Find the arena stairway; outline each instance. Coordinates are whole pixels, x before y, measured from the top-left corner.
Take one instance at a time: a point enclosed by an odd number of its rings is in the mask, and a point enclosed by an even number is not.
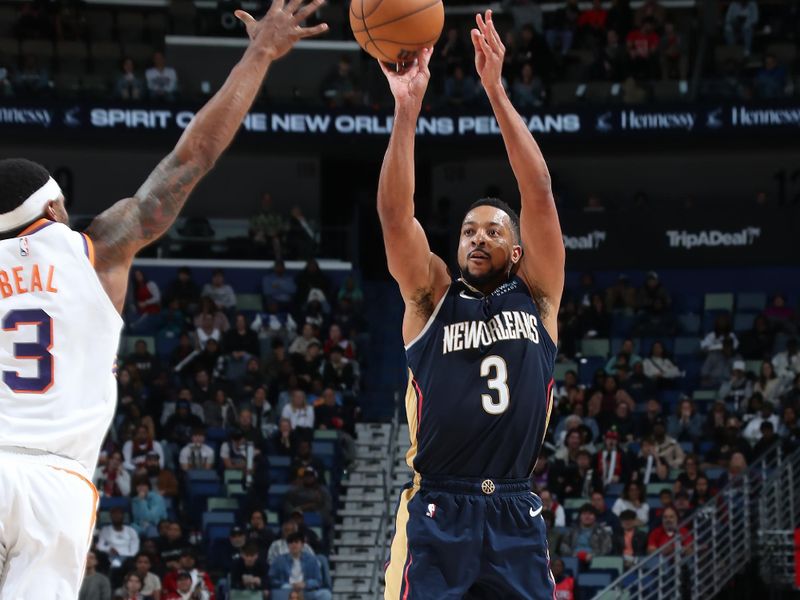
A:
[[[333,547],[330,557],[333,581],[333,600],[373,600],[383,597],[379,583],[386,554],[387,531],[391,528],[390,514],[392,501],[389,495],[394,469],[394,453],[397,427],[391,423],[358,423],[357,428],[356,455],[347,475],[341,482],[340,507],[337,514],[340,520],[335,527]]]

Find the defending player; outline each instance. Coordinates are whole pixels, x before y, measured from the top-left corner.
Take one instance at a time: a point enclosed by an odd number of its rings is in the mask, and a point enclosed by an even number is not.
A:
[[[20,159],[0,160],[0,311],[3,330],[0,343],[0,600],[34,599],[63,600],[77,598],[95,517],[98,495],[90,480],[116,404],[116,386],[112,370],[122,324],[121,316],[131,264],[137,251],[163,234],[171,226],[193,188],[227,148],[258,93],[270,63],[288,52],[299,39],[322,33],[327,26],[301,27],[303,20],[322,5],[322,0],[303,5],[303,0],[276,0],[260,22],[243,11],[237,11],[251,40],[245,52],[218,93],[198,113],[171,153],[161,162],[133,197],[118,202],[94,220],[85,234],[70,231],[62,191],[42,166]]]
[[[485,199],[474,203],[463,220],[458,251],[459,279],[453,282],[443,260],[431,253],[424,231],[414,217],[414,148],[415,126],[429,78],[430,48],[421,52],[416,63],[398,73],[381,64],[396,102],[394,127],[380,176],[378,206],[390,271],[398,283],[405,305],[403,332],[409,369],[406,405],[412,444],[407,459],[416,476],[401,496],[386,577],[385,598],[395,600],[482,598],[503,600],[553,598],[553,585],[540,498],[531,493],[530,476],[546,431],[552,405],[551,376],[556,353],[557,313],[563,286],[565,252],[547,168],[537,145],[500,84],[504,49],[489,12],[476,17],[478,28],[472,31],[476,67],[500,127],[521,197],[521,218],[501,200]]]

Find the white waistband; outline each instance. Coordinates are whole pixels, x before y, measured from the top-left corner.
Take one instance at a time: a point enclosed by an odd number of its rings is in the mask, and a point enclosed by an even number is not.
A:
[[[92,476],[86,472],[85,468],[79,461],[40,450],[13,446],[0,446],[0,457],[5,457],[26,462],[54,467],[74,472],[87,480],[92,481]]]

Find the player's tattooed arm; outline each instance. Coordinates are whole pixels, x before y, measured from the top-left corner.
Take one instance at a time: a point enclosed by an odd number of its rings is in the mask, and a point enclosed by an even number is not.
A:
[[[303,21],[323,4],[325,0],[314,0],[304,4],[304,0],[275,0],[264,18],[258,21],[241,9],[234,14],[245,24],[250,42],[242,58],[232,71],[220,89],[197,114],[181,137],[173,151],[157,166],[134,196],[120,201],[94,219],[87,232],[94,243],[97,257],[95,267],[106,290],[118,309],[122,309],[127,283],[127,274],[135,254],[143,247],[160,237],[171,227],[191,192],[230,144],[259,92],[270,63],[286,54],[298,40],[325,32],[328,25],[322,24],[312,27],[302,27]]]
[[[495,27],[490,10],[476,16],[477,28],[472,30],[471,35],[475,53],[475,64],[499,125],[511,166],[518,183],[521,199],[520,224],[521,240],[524,252],[518,273],[526,282],[539,309],[548,333],[555,341],[557,332],[557,312],[563,290],[565,253],[559,220],[552,192],[550,175],[541,150],[505,92],[502,82],[502,70],[505,48]]]

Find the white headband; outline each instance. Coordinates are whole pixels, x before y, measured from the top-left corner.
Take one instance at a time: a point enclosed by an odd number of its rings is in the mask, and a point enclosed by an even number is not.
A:
[[[16,229],[31,222],[37,218],[43,216],[46,205],[51,201],[58,199],[62,192],[59,186],[54,179],[50,178],[45,184],[28,197],[25,201],[12,211],[0,214],[0,231],[4,232]]]

